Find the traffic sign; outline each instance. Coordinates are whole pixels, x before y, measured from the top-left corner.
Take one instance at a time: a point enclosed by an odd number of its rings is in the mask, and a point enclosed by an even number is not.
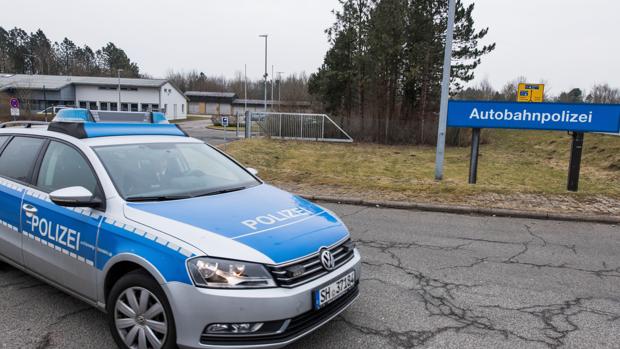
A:
[[[567,191],[578,191],[579,176],[584,136],[585,132],[620,133],[620,104],[552,103],[542,103],[524,104],[516,102],[470,101],[449,101],[447,126],[453,127],[472,128],[472,143],[470,165],[469,184],[476,184],[479,151],[480,133],[482,128],[527,129],[565,131],[572,132],[571,158],[569,168]]]
[[[228,127],[229,125],[229,118],[227,117],[221,117],[221,123],[223,127]]]
[[[10,100],[10,104],[11,108],[15,108],[18,109],[20,108],[20,103],[18,99],[16,98],[11,98]]]
[[[529,102],[540,103],[544,101],[544,92],[545,84],[534,84],[520,83],[518,86],[517,102]]]
[[[448,127],[483,128],[531,129],[582,132],[599,132],[616,133],[620,132],[620,105],[604,104],[597,104],[545,103],[525,104],[513,102],[464,101],[450,101],[448,111]]]

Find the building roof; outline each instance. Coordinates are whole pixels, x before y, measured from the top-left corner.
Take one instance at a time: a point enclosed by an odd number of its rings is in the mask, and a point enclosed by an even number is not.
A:
[[[267,100],[267,105],[273,105],[292,106],[309,107],[312,103],[305,101],[283,101],[279,102],[277,101]],[[239,105],[243,105],[247,103],[249,105],[264,105],[266,101],[258,99],[235,99],[232,104]]]
[[[236,94],[233,92],[219,92],[197,91],[188,91],[184,94],[188,97],[201,97],[222,98],[236,98]]]
[[[59,90],[69,85],[82,85],[111,86],[117,86],[119,81],[117,77],[97,77],[75,76],[36,75],[16,74],[0,74],[0,91],[4,91],[11,88],[18,89],[29,89],[42,90],[44,86],[48,90]],[[146,87],[159,88],[169,81],[163,79],[120,78],[121,86],[130,87]]]

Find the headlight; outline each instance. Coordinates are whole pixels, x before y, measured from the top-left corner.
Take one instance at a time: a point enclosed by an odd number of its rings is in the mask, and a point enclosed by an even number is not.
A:
[[[276,285],[273,279],[265,267],[259,264],[203,257],[192,259],[188,261],[188,268],[194,282],[198,286],[214,288],[258,288],[275,287]]]

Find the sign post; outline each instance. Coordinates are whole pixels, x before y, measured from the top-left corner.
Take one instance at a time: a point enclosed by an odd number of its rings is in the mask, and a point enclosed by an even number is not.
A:
[[[227,137],[227,128],[229,124],[229,120],[228,117],[221,117],[221,123],[224,128],[224,149],[226,149]]]
[[[585,133],[592,132],[611,133],[616,134],[620,132],[620,105],[602,104],[538,103],[533,103],[478,101],[450,101],[448,108],[448,118],[447,123],[449,127],[472,128],[472,144],[469,183],[476,184],[480,135],[480,130],[484,128],[495,128],[533,130],[564,131],[572,132],[573,138],[567,189],[571,191],[578,191],[578,186],[581,158]]]
[[[477,180],[477,173],[479,153],[479,149],[481,129],[479,128],[473,128],[472,131],[471,152],[470,161],[469,184],[476,184]]]
[[[436,155],[435,170],[435,180],[442,180],[443,176],[445,152],[445,141],[446,137],[447,121],[449,95],[451,68],[452,48],[456,6],[456,0],[449,0],[448,17],[446,40],[444,56],[442,83],[440,106],[440,112],[438,126],[438,131]]]
[[[10,101],[10,113],[13,118],[14,122],[20,115],[20,103],[18,99],[16,98],[11,98]]]
[[[578,190],[580,173],[580,169],[582,154],[584,139],[584,132],[573,132],[572,135],[571,156],[569,164],[567,191],[577,192]]]

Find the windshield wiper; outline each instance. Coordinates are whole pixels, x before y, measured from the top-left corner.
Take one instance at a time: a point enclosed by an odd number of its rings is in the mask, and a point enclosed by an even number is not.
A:
[[[192,198],[192,196],[184,195],[185,196],[177,195],[178,196],[170,195],[162,195],[158,196],[137,196],[125,198],[127,202],[141,202],[164,201],[169,201],[187,199]]]
[[[223,189],[212,191],[197,195],[194,196],[196,197],[210,196],[228,193],[243,190],[247,188],[245,186],[241,186],[239,187],[238,187]]]

